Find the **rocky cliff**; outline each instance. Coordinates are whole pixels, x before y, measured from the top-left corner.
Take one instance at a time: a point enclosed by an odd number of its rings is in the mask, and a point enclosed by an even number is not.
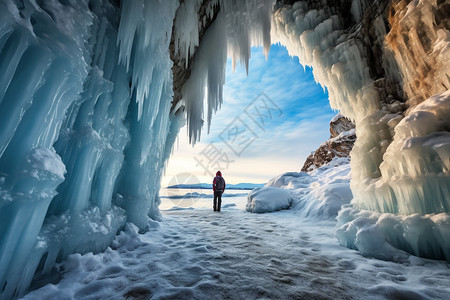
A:
[[[350,157],[350,152],[352,149],[356,139],[355,126],[349,119],[338,113],[330,122],[330,139],[321,144],[317,150],[309,155],[304,164],[301,170],[305,172],[311,171],[331,161],[335,157]]]

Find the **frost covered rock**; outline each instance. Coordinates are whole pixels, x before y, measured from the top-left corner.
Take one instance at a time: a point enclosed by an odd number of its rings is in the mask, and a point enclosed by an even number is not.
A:
[[[306,172],[311,171],[331,161],[335,157],[349,157],[356,139],[355,126],[350,120],[339,113],[330,122],[330,139],[319,146],[319,148],[308,156],[301,170],[301,171]]]
[[[247,211],[255,213],[260,213],[271,212],[280,210],[287,209],[291,206],[293,200],[292,196],[288,190],[280,188],[274,187],[263,187],[261,188],[257,188],[251,191],[248,195],[246,209]]]

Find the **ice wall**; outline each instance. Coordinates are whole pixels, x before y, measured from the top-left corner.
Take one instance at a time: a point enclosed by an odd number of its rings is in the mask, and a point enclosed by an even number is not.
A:
[[[111,1],[25,1],[1,0],[0,8],[0,127],[0,298],[4,299],[23,294],[38,270],[37,278],[50,272],[56,262],[75,252],[101,251],[108,246],[118,230],[129,220],[145,230],[149,217],[158,217],[158,191],[162,171],[184,117],[171,111],[172,87],[171,61],[167,51],[178,1],[123,1],[121,9]]]
[[[357,141],[351,153],[353,205],[354,209],[367,209],[384,213],[428,215],[429,222],[427,226],[414,226],[416,237],[424,236],[432,227],[439,231],[438,236],[448,233],[449,224],[443,221],[438,225],[433,221],[432,214],[450,213],[450,175],[448,165],[450,154],[448,95],[450,72],[448,68],[450,41],[448,5],[441,1],[400,1],[393,3],[386,1],[315,1],[309,0],[288,4],[280,0],[273,18],[272,39],[286,45],[292,55],[297,55],[302,63],[312,67],[316,80],[329,90],[331,106],[356,122]],[[445,241],[428,240],[431,244],[424,243],[408,244],[411,240],[401,243],[391,243],[412,253],[430,257],[450,260],[449,253],[450,244]],[[354,219],[342,217],[339,224],[354,233],[351,238],[342,234],[338,235],[342,244],[357,248],[358,230],[348,224]],[[389,231],[395,236],[395,228],[390,227]]]

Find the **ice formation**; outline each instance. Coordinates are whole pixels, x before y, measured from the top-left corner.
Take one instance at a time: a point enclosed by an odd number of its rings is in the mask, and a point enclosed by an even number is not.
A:
[[[355,122],[357,139],[351,154],[353,206],[355,213],[350,214],[358,224],[357,210],[366,209],[377,212],[399,214],[398,220],[406,227],[415,229],[407,232],[418,237],[426,236],[432,230],[437,231],[435,237],[448,234],[449,222],[433,221],[446,219],[442,217],[434,218],[435,213],[450,214],[450,177],[448,165],[450,154],[448,95],[450,72],[448,62],[450,58],[450,32],[448,26],[448,5],[441,1],[399,1],[393,4],[386,1],[356,1],[336,5],[331,1],[297,1],[293,5],[278,3],[273,20],[272,39],[286,45],[291,54],[299,57],[301,63],[312,66],[316,80],[329,90],[331,105]],[[450,260],[449,251],[450,245],[446,239],[430,239],[425,242],[414,243],[411,238],[389,244],[421,256]],[[365,252],[363,244],[358,242],[357,226],[350,225],[352,218],[339,217],[340,229],[350,230],[349,234],[338,234],[341,243]],[[389,243],[396,232],[401,237],[402,232],[397,232],[395,224],[386,222],[383,238]],[[415,214],[421,215],[429,221],[419,222],[414,227],[402,217]]]
[[[178,132],[187,119],[193,143],[199,139],[204,119],[204,99],[208,108],[207,120],[221,104],[227,54],[247,65],[252,44],[263,43],[267,52],[270,45],[270,19],[273,1],[177,1],[138,0],[134,1],[32,1],[1,0],[0,8],[0,127],[0,298],[5,299],[24,294],[34,277],[45,276],[56,263],[72,253],[98,252],[106,248],[126,222],[132,222],[144,231],[150,218],[158,218],[160,178]],[[183,99],[172,104],[173,88],[172,62],[169,49],[173,37],[175,52],[188,65],[192,63],[190,76],[183,89]],[[216,19],[214,23],[201,37],[199,28],[206,24],[207,17]],[[199,11],[203,11],[204,17],[198,22]],[[215,15],[220,4],[220,14]]]
[[[163,166],[171,151],[182,117],[170,112],[171,90],[171,62],[167,51],[174,15],[179,2],[173,1],[161,5],[153,1],[124,2],[121,13],[110,1],[47,1],[43,2],[25,1],[20,5],[14,1],[0,1],[2,25],[0,30],[1,68],[0,122],[2,127],[0,145],[1,200],[0,205],[0,275],[1,299],[25,293],[37,269],[41,273],[47,273],[56,262],[75,252],[101,251],[109,245],[118,230],[129,220],[144,229],[149,216],[157,216],[157,193]],[[151,25],[144,21],[143,14],[151,16]]]
[[[233,62],[233,68],[238,61],[248,70],[248,62],[250,58],[251,46],[262,45],[267,55],[271,44],[270,35],[272,6],[275,1],[269,0],[263,1],[220,1],[220,10],[215,21],[205,34],[192,60],[193,64],[190,76],[182,88],[183,100],[187,113],[188,132],[190,141],[194,143],[200,139],[200,135],[205,118],[209,127],[213,113],[217,111],[222,102],[222,87],[225,82],[225,71],[227,55],[231,57]],[[195,23],[184,22],[182,38],[176,38],[180,46],[185,49],[185,55],[192,54],[191,50],[198,44],[197,39],[183,40],[198,28]],[[207,14],[211,14],[213,10],[209,7],[213,5],[218,1],[211,1],[207,9]],[[185,10],[191,9],[191,4],[185,4]],[[183,20],[188,19],[183,12]],[[206,117],[204,111],[204,105],[207,109]],[[195,30],[188,26],[196,26]]]

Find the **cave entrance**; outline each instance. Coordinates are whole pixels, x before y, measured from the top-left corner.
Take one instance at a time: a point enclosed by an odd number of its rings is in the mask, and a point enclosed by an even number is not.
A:
[[[330,107],[327,92],[315,82],[311,68],[302,66],[296,57],[291,57],[284,46],[278,44],[272,45],[266,61],[262,47],[253,47],[247,76],[245,68],[238,65],[233,72],[231,58],[227,59],[226,82],[223,88],[223,103],[220,111],[213,117],[209,134],[204,130],[200,141],[193,147],[189,143],[186,127],[181,129],[165,174],[162,181],[161,198],[161,210],[174,206],[210,206],[212,192],[210,188],[210,183],[217,169],[221,170],[228,184],[252,183],[261,184],[278,175],[290,171],[299,172],[307,156],[329,137],[329,122],[335,114]],[[228,190],[228,194],[247,195],[241,190]],[[176,184],[178,188],[165,188]],[[198,186],[201,182],[206,184]]]

